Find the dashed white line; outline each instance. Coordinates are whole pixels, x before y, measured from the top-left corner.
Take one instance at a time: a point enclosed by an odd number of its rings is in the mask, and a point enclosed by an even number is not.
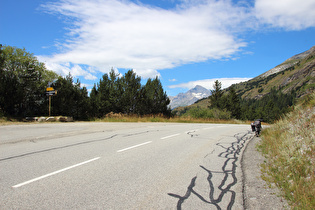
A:
[[[171,136],[162,137],[161,140],[169,138],[180,135],[180,133],[176,133],[178,134],[169,135]]]
[[[14,188],[18,188],[20,187],[31,183],[48,177],[65,171],[71,169],[88,163],[99,159],[101,157],[98,157],[91,159],[68,167],[62,169],[48,174],[35,178],[25,182],[12,186]]]
[[[116,152],[121,152],[131,149],[141,146],[151,143],[153,142],[151,141],[147,141],[149,142],[146,142],[136,145],[126,148],[119,150]]]
[[[206,127],[208,128],[203,128],[203,130],[206,130],[216,128],[214,127]]]

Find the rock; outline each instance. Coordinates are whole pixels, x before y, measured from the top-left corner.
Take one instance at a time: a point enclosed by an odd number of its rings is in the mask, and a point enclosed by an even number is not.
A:
[[[55,122],[56,120],[56,118],[54,117],[49,117],[45,120],[48,122]]]
[[[62,122],[67,122],[67,117],[59,117],[59,121]]]
[[[25,120],[28,121],[32,122],[37,121],[38,121],[38,117],[26,117]]]
[[[39,117],[38,120],[38,122],[45,122],[46,120],[46,118],[44,117]]]
[[[73,122],[73,120],[74,122],[73,117],[67,117],[67,122]]]

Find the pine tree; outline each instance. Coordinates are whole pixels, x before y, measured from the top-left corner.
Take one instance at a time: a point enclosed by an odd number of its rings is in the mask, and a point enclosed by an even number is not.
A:
[[[112,106],[110,100],[110,92],[111,88],[110,87],[110,80],[108,76],[108,74],[104,74],[98,85],[98,89],[99,111],[99,115],[102,116],[103,116],[112,111]]]
[[[109,74],[109,101],[111,105],[111,112],[118,113],[122,112],[121,100],[122,90],[123,92],[121,85],[121,80],[118,76],[120,75],[116,74],[115,70],[112,68]]]
[[[99,96],[97,88],[95,83],[91,91],[89,99],[90,103],[90,109],[89,116],[94,118],[95,117],[101,117],[99,113],[100,107]]]
[[[209,108],[216,108],[221,109],[225,106],[221,103],[223,102],[222,97],[223,96],[222,85],[218,80],[216,80],[213,86],[213,90],[211,90],[211,94],[209,98],[210,100],[210,104]]]
[[[227,110],[231,112],[233,118],[238,119],[240,118],[241,113],[241,109],[239,97],[237,95],[235,89],[236,88],[232,85],[229,89],[229,91],[227,99]]]
[[[148,79],[146,84],[143,88],[141,92],[141,109],[140,113],[145,114],[160,114],[160,113],[166,116],[170,116],[171,111],[168,107],[170,101],[163,89],[162,85],[157,76],[155,79]]]
[[[87,89],[85,87],[81,88],[81,84],[78,79],[74,84],[73,79],[70,73],[65,78],[60,76],[56,82],[52,85],[55,91],[57,89],[57,95],[52,96],[52,107],[51,105],[52,111],[52,115],[56,115],[71,116],[77,119],[86,119],[89,117],[90,105]]]
[[[129,70],[121,79],[122,94],[121,97],[121,104],[123,113],[130,114],[135,114],[136,112],[136,108],[138,104],[139,99],[139,95],[141,87],[141,78],[137,76],[135,72],[133,70]]]

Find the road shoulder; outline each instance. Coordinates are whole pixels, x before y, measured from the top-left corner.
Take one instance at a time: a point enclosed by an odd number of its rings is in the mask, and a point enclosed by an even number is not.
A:
[[[261,154],[261,153],[257,151],[256,146],[261,140],[261,138],[253,137],[247,145],[242,158],[243,182],[244,204],[245,209],[289,209],[287,202],[283,198],[279,196],[280,194],[279,190],[275,187],[269,188],[267,184],[261,177],[261,172],[260,165],[264,162],[265,158]]]

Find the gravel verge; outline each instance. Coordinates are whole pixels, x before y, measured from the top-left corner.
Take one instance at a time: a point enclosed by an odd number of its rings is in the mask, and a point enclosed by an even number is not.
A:
[[[270,209],[290,209],[290,208],[286,200],[280,196],[280,190],[274,186],[270,188],[267,184],[261,177],[262,172],[260,166],[264,161],[265,159],[259,151],[257,151],[256,146],[261,140],[261,138],[253,137],[247,145],[243,154],[242,160],[243,180],[243,185],[244,205],[245,209],[261,210]]]

